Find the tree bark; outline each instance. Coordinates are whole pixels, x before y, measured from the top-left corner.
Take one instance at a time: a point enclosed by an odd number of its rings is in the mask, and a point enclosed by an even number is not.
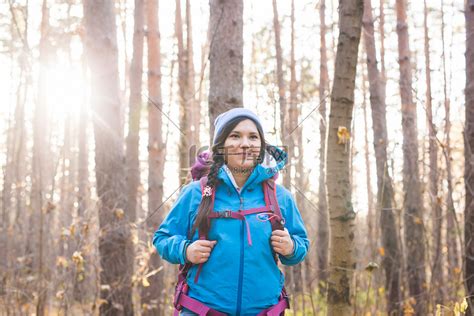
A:
[[[273,0],[273,22],[275,37],[276,64],[277,68],[276,70],[278,90],[279,101],[280,109],[280,127],[281,137],[282,143],[287,142],[288,130],[285,123],[288,115],[287,113],[288,111],[286,103],[286,92],[284,76],[283,69],[283,61],[281,43],[280,26],[278,10],[277,4],[276,0]],[[289,189],[291,182],[291,162],[292,153],[288,152],[288,155],[290,160],[287,166],[287,170],[283,178],[284,185]],[[288,145],[288,150],[294,150],[293,146]]]
[[[129,219],[131,223],[135,223],[137,219],[137,212],[139,208],[138,199],[138,189],[141,184],[140,179],[139,145],[140,123],[142,104],[142,85],[143,63],[144,35],[144,0],[135,0],[134,17],[133,52],[130,70],[130,88],[128,120],[128,135],[126,141],[126,176],[127,206],[126,208],[129,213]],[[131,258],[135,257],[135,252],[132,244],[132,252],[128,254]],[[131,234],[137,234],[135,229]]]
[[[200,130],[200,104],[196,98],[195,83],[194,54],[193,46],[192,25],[191,4],[191,0],[186,0],[186,63],[187,85],[187,103],[189,107],[190,115],[190,133],[191,145],[198,149],[200,146],[199,136]],[[193,161],[190,163],[194,163],[194,159]]]
[[[385,273],[385,284],[387,304],[387,312],[391,315],[400,315],[401,311],[400,268],[401,263],[395,211],[392,205],[394,194],[392,183],[388,168],[387,146],[388,142],[386,118],[386,107],[383,82],[377,66],[374,25],[372,13],[371,0],[364,0],[364,40],[367,56],[367,66],[369,82],[370,98],[374,139],[374,149],[376,161],[377,185],[377,212],[379,216],[382,238],[382,244],[384,251],[382,258],[382,263]]]
[[[328,204],[330,217],[331,233],[328,290],[328,315],[352,315],[351,300],[351,286],[353,272],[356,266],[353,253],[354,245],[354,225],[355,213],[353,209],[351,198],[351,189],[349,169],[350,140],[344,137],[337,136],[343,130],[350,134],[354,101],[355,80],[358,51],[362,24],[363,6],[363,0],[340,1],[339,12],[339,36],[336,57],[334,81],[331,99],[327,159],[327,174],[326,178],[328,193]]]
[[[180,136],[179,145],[179,166],[180,164],[179,173],[180,185],[183,185],[186,181],[187,175],[189,172],[188,168],[191,166],[190,162],[190,158],[188,154],[192,139],[191,121],[192,117],[192,109],[189,103],[188,83],[187,52],[183,42],[183,25],[181,15],[181,0],[175,0],[176,7],[175,12],[175,34],[177,39],[178,53],[178,75],[179,97],[180,104],[179,105]]]
[[[152,234],[161,223],[163,218],[163,212],[157,208],[162,204],[163,196],[164,166],[166,150],[166,146],[163,142],[162,129],[162,118],[161,113],[162,105],[161,80],[162,76],[161,72],[160,39],[159,23],[158,19],[159,13],[159,7],[158,0],[147,0],[146,8],[147,16],[147,24],[148,34],[147,38],[148,54],[148,92],[149,96],[148,109],[148,162],[149,166],[148,171],[148,203],[147,232]],[[142,295],[143,315],[164,315],[164,299],[166,295],[163,272],[159,272],[149,277],[150,286],[142,288]],[[157,269],[162,265],[162,261],[156,251],[151,251],[148,270],[153,271]]]
[[[210,77],[209,102],[210,136],[212,142],[214,130],[214,119],[221,113],[236,107],[242,107],[243,103],[243,0],[210,0],[210,24],[209,28],[211,37],[210,52]]]
[[[410,54],[405,0],[396,0],[397,25],[398,45],[400,72],[400,87],[402,118],[403,144],[403,154],[404,158],[403,167],[404,209],[404,218],[405,240],[408,260],[406,264],[407,268],[407,277],[410,296],[415,300],[415,313],[418,315],[426,315],[426,301],[427,297],[426,292],[427,288],[425,270],[425,242],[423,218],[423,207],[418,162],[417,118],[416,109],[416,105],[413,101],[412,90],[412,71],[410,59]]]
[[[367,189],[368,208],[367,217],[367,243],[369,260],[374,262],[376,253],[377,239],[375,233],[375,219],[376,217],[374,205],[374,195],[372,190],[371,179],[371,170],[369,146],[368,125],[367,102],[367,87],[366,83],[367,79],[365,73],[363,75],[363,101],[362,108],[363,106],[364,126],[364,152]],[[364,19],[363,24],[365,30],[365,11],[367,8],[366,4],[364,7]],[[367,37],[364,35],[364,39]]]
[[[320,158],[319,175],[318,202],[319,213],[317,225],[317,244],[320,250],[317,252],[318,260],[318,279],[319,289],[321,293],[326,293],[326,285],[328,277],[328,258],[329,236],[329,228],[326,184],[325,180],[326,174],[326,145],[327,129],[326,96],[329,92],[329,78],[327,62],[326,36],[327,30],[325,20],[325,8],[326,10],[325,0],[321,0],[319,9],[320,25],[320,72],[319,95],[320,106],[319,110],[320,116],[319,128],[320,136],[320,143],[319,154]]]
[[[474,316],[474,220],[474,156],[473,152],[474,146],[474,2],[466,2],[465,12],[466,30],[466,81],[465,96],[466,100],[465,113],[465,140],[464,144],[465,150],[465,176],[464,174],[465,183],[466,197],[464,217],[465,224],[464,239],[465,250],[464,275],[466,295],[469,306],[466,315]]]
[[[296,77],[295,44],[295,30],[294,26],[295,22],[294,5],[294,0],[291,0],[291,32],[290,39],[291,43],[290,58],[290,90],[288,114],[288,129],[285,136],[288,140],[288,144],[287,148],[292,150],[293,154],[289,156],[290,160],[290,171],[292,166],[294,170],[294,181],[298,189],[306,192],[304,185],[303,157],[302,152],[303,149],[299,142],[302,138],[302,126],[297,129],[299,113],[298,104],[298,98],[297,94],[298,90],[298,83]],[[293,285],[295,293],[300,293],[304,291],[304,285],[302,281],[303,277],[302,265],[297,265],[293,267]],[[304,201],[301,194],[297,194],[296,199],[302,215],[305,219],[305,214]],[[295,149],[298,149],[297,156]],[[285,174],[285,176],[290,175],[291,174]],[[302,310],[304,313],[304,306]]]
[[[89,165],[87,136],[88,124],[88,107],[84,97],[84,102],[80,109],[78,128],[78,146],[77,183],[78,189],[77,200],[78,204],[77,209],[77,226],[81,229],[77,229],[75,238],[76,242],[76,251],[81,251],[84,259],[87,263],[89,259],[85,252],[82,252],[82,248],[88,239],[89,226],[90,224],[86,219],[87,215],[88,203],[90,196],[88,163]],[[73,296],[76,301],[82,303],[86,295],[88,286],[91,282],[90,271],[91,273],[90,265],[84,265],[83,267],[77,266],[74,277],[74,285]],[[83,55],[83,72],[84,78],[86,73],[86,63]]]
[[[86,34],[86,52],[91,73],[91,100],[94,113],[95,163],[97,194],[100,200],[99,215],[100,232],[99,236],[100,272],[100,297],[105,301],[100,306],[100,315],[133,315],[131,274],[133,269],[133,246],[130,233],[130,213],[126,209],[125,192],[126,194],[123,144],[120,114],[117,39],[114,6],[114,1],[110,0],[99,1],[85,0],[84,5],[84,14]]]
[[[130,86],[129,109],[129,129],[127,139],[126,153],[127,199],[127,209],[130,213],[130,221],[135,223],[137,216],[137,190],[140,184],[139,151],[139,142],[140,122],[142,98],[141,99],[142,89],[143,57],[144,33],[144,5],[143,0],[135,0],[134,19],[133,52],[130,70]]]
[[[434,304],[441,304],[444,300],[443,286],[442,247],[441,239],[442,225],[442,211],[439,197],[438,196],[438,182],[439,178],[438,171],[438,149],[436,141],[436,134],[437,130],[434,124],[433,119],[432,103],[430,57],[430,41],[428,31],[428,8],[425,0],[424,1],[424,43],[425,65],[426,95],[426,117],[429,129],[429,193],[430,207],[432,212],[433,224],[433,256],[431,270],[431,291],[434,295]]]
[[[448,251],[447,255],[448,263],[448,278],[451,282],[447,283],[447,288],[448,300],[456,300],[456,294],[459,290],[459,285],[461,266],[459,262],[459,248],[457,240],[461,239],[459,225],[456,216],[456,211],[454,206],[453,193],[453,181],[451,161],[452,161],[450,135],[451,131],[450,108],[450,101],[447,90],[447,74],[446,65],[445,42],[444,0],[441,0],[441,26],[442,52],[443,82],[444,105],[445,111],[445,147],[443,148],[443,152],[446,163],[447,183],[447,192],[446,201],[447,207],[446,222],[446,244]]]
[[[33,126],[34,132],[32,171],[31,203],[33,211],[39,213],[31,216],[30,228],[36,227],[38,234],[36,246],[28,251],[38,251],[37,258],[33,261],[37,267],[38,276],[37,287],[38,299],[36,307],[36,314],[40,316],[44,315],[47,296],[47,287],[45,286],[44,269],[45,247],[45,233],[44,226],[46,213],[42,206],[45,202],[45,192],[47,184],[46,178],[50,175],[50,169],[48,157],[48,130],[43,123],[48,121],[48,108],[46,90],[46,69],[50,60],[50,55],[51,51],[48,34],[49,30],[49,10],[47,0],[43,0],[42,5],[42,16],[40,29],[41,33],[39,63],[40,61],[40,69],[38,85],[38,97],[35,109]]]

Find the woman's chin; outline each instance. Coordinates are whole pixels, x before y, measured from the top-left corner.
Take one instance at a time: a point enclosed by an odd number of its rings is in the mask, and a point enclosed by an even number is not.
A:
[[[249,161],[249,162],[232,165],[230,167],[230,165],[228,166],[231,171],[246,171],[255,167],[255,163],[253,161]]]

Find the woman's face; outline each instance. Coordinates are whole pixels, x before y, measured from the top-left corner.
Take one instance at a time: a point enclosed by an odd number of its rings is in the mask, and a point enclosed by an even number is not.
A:
[[[248,169],[254,167],[257,163],[261,147],[261,141],[262,141],[255,123],[249,119],[245,119],[236,125],[236,126],[229,134],[224,143],[224,153],[227,166],[232,170]]]

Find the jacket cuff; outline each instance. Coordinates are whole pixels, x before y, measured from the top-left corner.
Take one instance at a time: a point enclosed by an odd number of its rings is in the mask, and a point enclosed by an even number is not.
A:
[[[180,254],[180,259],[179,257],[180,264],[185,264],[189,261],[186,260],[186,251],[191,242],[188,240],[184,240],[182,243]]]

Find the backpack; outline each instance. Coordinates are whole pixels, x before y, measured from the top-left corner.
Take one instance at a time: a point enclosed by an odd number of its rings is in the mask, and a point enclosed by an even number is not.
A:
[[[228,211],[217,212],[211,211],[208,217],[209,225],[211,219],[231,219],[244,220],[247,226],[247,238],[251,246],[251,237],[250,239],[248,224],[245,219],[246,215],[268,212],[274,213],[269,218],[273,230],[284,230],[284,225],[285,221],[281,214],[276,195],[276,185],[274,177],[262,182],[265,202],[265,207],[254,208],[245,210],[239,210],[238,212]],[[186,281],[188,272],[193,263],[187,263],[179,267],[178,281],[175,288],[174,303],[175,311],[174,316],[178,316],[180,311],[184,307],[201,316],[226,316],[227,314],[217,311],[192,298],[187,295],[189,288]],[[257,316],[276,316],[285,314],[284,309],[290,308],[288,294],[283,286],[278,303],[259,313]],[[201,193],[210,187],[206,187],[207,181],[207,176],[200,178]],[[199,230],[199,239],[207,240],[208,232]],[[200,263],[194,281],[196,283],[204,263]],[[214,206],[215,194],[214,190],[211,190],[211,210]],[[278,263],[278,255],[273,251],[275,263]]]

